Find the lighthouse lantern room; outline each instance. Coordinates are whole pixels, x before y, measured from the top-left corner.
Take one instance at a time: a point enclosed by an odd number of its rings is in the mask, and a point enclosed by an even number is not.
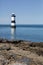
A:
[[[11,27],[16,27],[15,17],[16,17],[14,13],[13,13],[11,17]]]

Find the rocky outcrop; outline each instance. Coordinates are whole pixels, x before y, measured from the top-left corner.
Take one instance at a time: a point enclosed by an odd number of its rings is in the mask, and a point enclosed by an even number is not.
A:
[[[24,65],[43,65],[43,42],[34,42],[21,40],[12,40],[0,39],[0,65],[13,65],[17,64]]]

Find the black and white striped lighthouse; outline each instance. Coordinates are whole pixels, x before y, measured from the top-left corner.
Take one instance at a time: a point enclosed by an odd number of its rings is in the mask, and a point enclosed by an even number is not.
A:
[[[12,13],[11,18],[11,27],[15,27],[14,28],[16,27],[15,17],[16,17],[14,13]]]

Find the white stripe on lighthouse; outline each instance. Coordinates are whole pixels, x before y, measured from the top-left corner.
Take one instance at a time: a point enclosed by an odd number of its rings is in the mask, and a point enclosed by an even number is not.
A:
[[[11,26],[15,26],[15,23],[11,23]]]
[[[11,17],[11,21],[14,21],[14,17]]]

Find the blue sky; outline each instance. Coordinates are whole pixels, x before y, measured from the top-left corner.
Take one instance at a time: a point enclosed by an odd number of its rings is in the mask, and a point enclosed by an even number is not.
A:
[[[11,14],[14,13],[15,13],[16,17],[16,24],[43,24],[43,0],[0,0],[0,24],[10,24],[11,22]]]

